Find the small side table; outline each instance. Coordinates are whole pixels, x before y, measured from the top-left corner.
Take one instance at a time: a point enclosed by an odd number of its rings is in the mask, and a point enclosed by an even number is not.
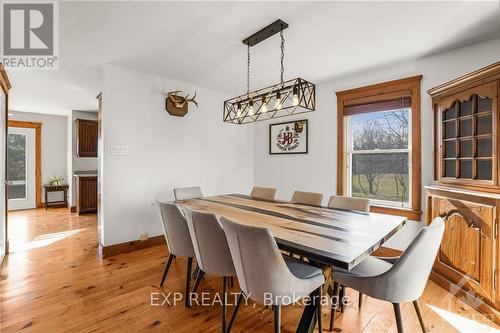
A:
[[[67,198],[67,194],[69,186],[67,185],[62,185],[54,186],[44,185],[45,195],[45,203],[46,211],[49,207],[55,207],[53,208],[62,207],[68,207]],[[60,192],[62,191],[63,193],[63,200],[61,201],[55,201],[49,202],[48,199],[48,193],[51,192]]]

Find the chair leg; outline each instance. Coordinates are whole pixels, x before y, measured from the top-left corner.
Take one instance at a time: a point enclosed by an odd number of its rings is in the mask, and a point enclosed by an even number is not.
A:
[[[336,305],[332,303],[331,308],[331,314],[330,318],[329,331],[333,331],[335,316]],[[338,299],[339,289],[339,285],[338,283],[334,281],[333,292],[332,296],[332,300],[336,299],[337,303],[339,299],[339,297]]]
[[[189,258],[187,258],[187,267],[186,282],[185,301],[185,307],[189,308],[191,306],[190,287],[191,274],[192,268],[192,264],[193,258],[191,257]]]
[[[362,306],[363,299],[363,295],[360,291],[359,293],[358,300],[358,308],[361,308]]]
[[[226,333],[230,333],[233,323],[239,308],[243,299],[243,293],[240,293],[238,296],[237,302],[232,314],[231,318],[226,328]]]
[[[198,267],[195,283],[192,290],[192,293],[195,293],[201,280],[205,273],[200,269]]]
[[[418,317],[422,330],[422,332],[426,333],[425,323],[424,323],[422,315],[420,309],[419,305],[418,300],[414,300],[413,303],[414,307]]]
[[[401,315],[401,308],[399,303],[393,303],[393,304],[395,315],[396,320],[397,328],[398,333],[403,333],[403,327]]]
[[[222,280],[222,323],[221,327],[222,329],[222,333],[226,333],[226,305],[227,281],[227,277],[224,276]]]
[[[276,333],[280,333],[281,331],[281,306],[279,305],[273,305],[274,319],[274,332]]]
[[[165,263],[163,275],[161,281],[160,286],[163,286],[165,280],[171,264],[172,262],[175,257],[174,255],[170,254],[167,262]]]
[[[340,301],[340,305],[341,313],[344,313],[344,304],[343,300],[345,295],[345,286],[341,285],[340,288],[340,295],[339,297]]]
[[[321,296],[321,287],[319,287],[316,292],[317,297],[316,298],[317,313],[318,331],[320,333],[323,331],[322,326],[322,315]]]

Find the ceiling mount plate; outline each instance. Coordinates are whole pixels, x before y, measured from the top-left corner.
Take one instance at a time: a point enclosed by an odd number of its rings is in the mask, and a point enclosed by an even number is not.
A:
[[[289,25],[285,22],[280,19],[265,27],[252,35],[243,40],[243,44],[250,46],[253,46],[274,35],[286,29]]]

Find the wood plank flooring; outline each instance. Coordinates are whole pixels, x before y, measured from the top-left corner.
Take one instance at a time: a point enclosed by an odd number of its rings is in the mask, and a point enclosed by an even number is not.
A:
[[[173,332],[220,332],[220,310],[218,306],[195,306],[188,310],[181,304],[174,306],[151,306],[151,292],[184,292],[185,259],[175,259],[162,291],[159,285],[164,263],[168,254],[164,245],[120,255],[107,259],[100,259],[97,254],[96,215],[80,216],[65,209],[19,211],[9,214],[9,233],[12,253],[6,258],[0,273],[0,332],[140,332],[144,331]],[[496,332],[494,324],[432,282],[429,282],[425,292],[420,301],[423,314],[429,332],[456,332],[471,324],[474,332],[485,331]],[[362,309],[357,309],[357,293],[349,289],[348,293],[354,301],[347,308],[343,314],[338,313],[335,328],[335,332],[396,332],[392,304],[365,297]],[[241,308],[233,327],[233,332],[273,332],[272,311],[250,304]],[[302,311],[299,306],[283,308],[283,332],[294,332]],[[405,304],[402,310],[406,332],[421,332],[412,304]],[[200,285],[199,292],[215,293],[220,290],[221,280],[208,277]],[[323,314],[324,328],[328,325],[329,313],[326,308]]]

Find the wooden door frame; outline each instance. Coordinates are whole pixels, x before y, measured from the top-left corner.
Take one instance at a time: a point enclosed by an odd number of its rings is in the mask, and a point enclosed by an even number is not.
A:
[[[3,92],[5,96],[5,124],[8,125],[8,110],[9,92],[11,85],[7,75],[4,67],[2,63],[0,63],[0,85]],[[4,236],[5,250],[5,256],[9,253],[8,230],[8,210],[7,187],[6,181],[4,184],[0,184],[0,186],[4,186],[4,193],[6,194],[4,199],[5,203],[5,210],[4,214],[5,222],[5,232]],[[8,147],[7,143],[8,135],[8,126],[6,126],[4,135],[5,143],[5,169],[4,180],[7,180],[7,151]],[[0,262],[0,266],[2,264],[3,260]]]
[[[41,180],[41,135],[41,131],[42,123],[38,122],[33,122],[12,120],[8,120],[8,127],[26,128],[30,128],[35,129],[35,184],[36,204],[36,208],[42,208],[41,197],[41,187],[42,189]]]

